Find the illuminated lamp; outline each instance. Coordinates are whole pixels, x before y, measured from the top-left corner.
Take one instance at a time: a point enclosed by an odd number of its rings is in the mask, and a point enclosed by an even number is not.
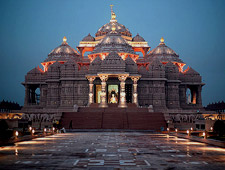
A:
[[[29,130],[30,131],[32,131],[32,127],[30,125]]]
[[[160,42],[163,43],[164,43],[164,39],[165,38],[161,37]]]
[[[34,128],[32,131],[32,134],[36,133],[35,132]]]
[[[176,133],[178,132],[178,129],[175,129]]]
[[[116,29],[115,25],[113,25],[111,29],[113,30],[111,31],[115,31]]]
[[[66,42],[67,40],[67,39],[64,35],[63,42]]]
[[[193,131],[193,128],[191,126],[191,131]]]
[[[190,136],[190,131],[188,129],[187,132],[188,136]]]
[[[17,137],[18,137],[19,134],[17,130],[15,133],[16,138]]]
[[[213,127],[211,127],[210,130],[213,131]]]

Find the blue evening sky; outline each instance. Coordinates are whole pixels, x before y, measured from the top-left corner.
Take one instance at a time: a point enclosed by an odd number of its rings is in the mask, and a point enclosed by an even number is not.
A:
[[[134,36],[138,33],[148,42],[152,49],[157,46],[161,37],[165,37],[165,43],[179,54],[181,59],[189,66],[190,66],[200,73],[205,84],[202,95],[203,99],[203,104],[206,105],[210,102],[225,100],[225,0],[0,0],[0,57],[1,61],[0,74],[0,100],[4,99],[17,102],[23,106],[25,89],[20,83],[24,81],[24,77],[27,72],[41,63],[53,49],[61,44],[63,36],[67,37],[69,45],[75,48],[79,43],[89,32],[93,36],[101,26],[109,22],[110,18],[110,4],[114,4],[114,10],[117,16],[118,22],[126,26]]]

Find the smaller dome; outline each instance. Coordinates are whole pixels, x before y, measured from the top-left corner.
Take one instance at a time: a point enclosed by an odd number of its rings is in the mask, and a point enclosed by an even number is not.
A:
[[[66,60],[69,58],[67,57],[77,57],[79,55],[77,51],[75,49],[68,45],[66,37],[64,37],[63,40],[62,44],[56,48],[51,51],[48,55],[48,58],[43,62],[51,61]]]
[[[137,33],[138,34],[134,37],[133,37],[132,41],[139,42],[145,42],[144,38],[142,37]]]
[[[86,37],[84,37],[82,41],[95,41],[95,38],[91,36],[90,32]]]
[[[160,40],[160,44],[155,48],[151,51],[150,52],[149,54],[152,55],[166,55],[175,56],[179,57],[178,56],[175,52],[174,50],[173,50],[167,46],[166,46],[164,42],[164,38],[162,37]]]

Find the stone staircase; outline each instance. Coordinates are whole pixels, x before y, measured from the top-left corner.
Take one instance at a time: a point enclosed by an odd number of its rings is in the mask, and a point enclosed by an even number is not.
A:
[[[121,129],[144,130],[152,130],[159,131],[162,126],[166,130],[166,122],[163,113],[157,112],[148,112],[148,108],[140,108],[133,104],[128,104],[128,108],[118,108],[118,104],[109,104],[107,108],[99,108],[97,104],[93,104],[89,107],[79,108],[78,112],[64,112],[62,115],[62,126],[68,129],[71,119],[72,121],[72,128],[75,129]]]

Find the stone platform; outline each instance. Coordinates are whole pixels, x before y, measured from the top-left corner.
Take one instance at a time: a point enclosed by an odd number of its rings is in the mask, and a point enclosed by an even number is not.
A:
[[[159,131],[162,127],[166,130],[166,122],[163,113],[157,112],[148,112],[148,108],[139,108],[135,105],[131,104],[126,108],[119,108],[114,104],[109,104],[109,108],[99,108],[96,104],[89,107],[79,108],[78,112],[64,112],[62,115],[62,126],[68,129],[72,119],[72,128],[75,129],[125,129],[148,130],[152,130]]]
[[[69,169],[108,170],[159,170],[224,170],[225,168],[225,148],[215,147],[203,143],[193,142],[187,139],[180,138],[164,134],[136,132],[84,132],[82,133],[72,133],[60,134],[34,139],[30,141],[18,142],[14,146],[0,147],[0,169],[14,170],[23,169],[42,169],[51,170],[56,169],[60,170]]]

